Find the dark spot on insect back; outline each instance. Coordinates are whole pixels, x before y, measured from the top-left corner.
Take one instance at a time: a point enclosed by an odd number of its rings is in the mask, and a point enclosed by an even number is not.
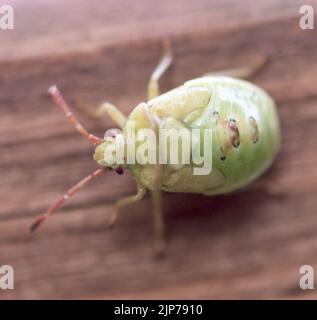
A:
[[[240,145],[240,135],[236,120],[234,119],[230,119],[228,125],[229,128],[231,132],[230,141],[232,145],[236,148]]]
[[[220,158],[223,162],[226,158],[225,154],[224,156],[224,151],[222,147],[220,147],[220,149],[222,156]]]
[[[249,121],[253,130],[252,129],[251,138],[253,142],[253,143],[257,143],[259,139],[259,132],[257,123],[255,119],[251,116],[249,117]]]

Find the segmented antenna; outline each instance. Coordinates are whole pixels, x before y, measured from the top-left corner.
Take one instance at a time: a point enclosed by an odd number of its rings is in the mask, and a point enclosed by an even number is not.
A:
[[[34,222],[30,227],[30,232],[32,233],[41,225],[53,214],[62,206],[64,202],[84,187],[91,181],[95,178],[104,174],[111,169],[105,168],[100,168],[102,169],[98,169],[83,179],[74,186],[71,188],[60,198],[43,214],[38,216]]]
[[[48,90],[48,93],[52,98],[55,103],[63,112],[66,116],[68,120],[71,124],[75,126],[76,130],[84,137],[94,144],[96,145],[102,143],[103,141],[104,140],[88,132],[78,120],[71,111],[69,107],[65,101],[62,95],[56,85],[52,85]]]

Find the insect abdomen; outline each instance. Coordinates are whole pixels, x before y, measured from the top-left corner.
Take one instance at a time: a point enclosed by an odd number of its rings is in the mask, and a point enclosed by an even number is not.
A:
[[[187,82],[184,86],[205,86],[211,88],[212,94],[210,103],[199,119],[192,123],[193,127],[199,126],[208,127],[212,124],[213,132],[213,167],[221,171],[224,176],[224,182],[222,185],[210,190],[206,190],[206,194],[216,194],[229,192],[246,185],[255,179],[265,171],[270,165],[274,159],[280,145],[280,129],[278,116],[275,104],[272,98],[264,91],[251,83],[241,80],[225,77],[206,77]]]

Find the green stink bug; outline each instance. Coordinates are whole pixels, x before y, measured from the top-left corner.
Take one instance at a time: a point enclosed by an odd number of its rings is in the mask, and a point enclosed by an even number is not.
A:
[[[77,131],[96,146],[94,157],[100,168],[73,187],[44,213],[38,217],[31,227],[32,232],[61,206],[65,201],[93,179],[109,170],[114,170],[121,175],[126,168],[131,171],[137,183],[137,194],[117,201],[109,225],[115,224],[120,208],[142,199],[148,190],[152,193],[156,238],[156,248],[160,253],[165,249],[164,226],[161,204],[161,191],[198,193],[205,195],[212,195],[228,193],[247,185],[261,175],[270,165],[278,152],[280,144],[280,126],[275,104],[272,98],[260,88],[240,78],[247,78],[261,66],[264,61],[259,61],[255,67],[235,69],[211,74],[185,82],[184,84],[164,94],[159,95],[158,80],[172,63],[172,54],[169,42],[165,42],[165,54],[157,67],[152,74],[148,88],[148,101],[140,103],[127,118],[111,103],[105,103],[92,115],[99,116],[106,112],[120,129],[108,130],[103,139],[90,134],[78,121],[70,110],[56,86],[50,88],[49,93],[57,105],[65,114],[70,123],[74,125]],[[125,154],[122,161],[107,162],[108,150],[117,150],[118,146],[125,149],[130,137],[127,122],[133,121],[137,133],[145,129],[151,129],[156,133],[160,130],[171,128],[178,132],[182,130],[193,139],[193,130],[198,130],[198,138],[201,138],[201,131],[210,130],[210,135],[205,136],[195,144],[192,139],[191,144],[199,147],[212,139],[211,149],[207,153],[211,155],[212,169],[206,174],[193,174],[193,162],[181,162],[162,164],[155,153],[155,163],[129,163]],[[133,147],[139,146],[139,142],[133,142]]]

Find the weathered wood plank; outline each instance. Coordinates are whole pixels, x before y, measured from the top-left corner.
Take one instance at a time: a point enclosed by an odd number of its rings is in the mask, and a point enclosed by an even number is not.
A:
[[[0,41],[2,45],[0,53],[0,60],[53,56],[81,51],[94,51],[102,46],[118,45],[127,42],[127,38],[133,41],[162,37],[167,34],[178,35],[185,35],[213,30],[221,31],[247,24],[258,23],[290,16],[298,16],[299,8],[303,4],[301,0],[282,0],[278,1],[270,0],[254,2],[249,0],[225,0],[219,1],[199,0],[194,3],[177,0],[172,1],[164,0],[158,2],[154,0],[137,0],[132,2],[128,0],[109,0],[105,2],[101,0],[80,1],[76,0],[48,0],[44,2],[40,0],[25,1],[21,0],[6,0],[6,4],[14,5],[16,20],[16,29],[10,33],[0,33]],[[315,4],[315,0],[306,0],[304,4]]]

